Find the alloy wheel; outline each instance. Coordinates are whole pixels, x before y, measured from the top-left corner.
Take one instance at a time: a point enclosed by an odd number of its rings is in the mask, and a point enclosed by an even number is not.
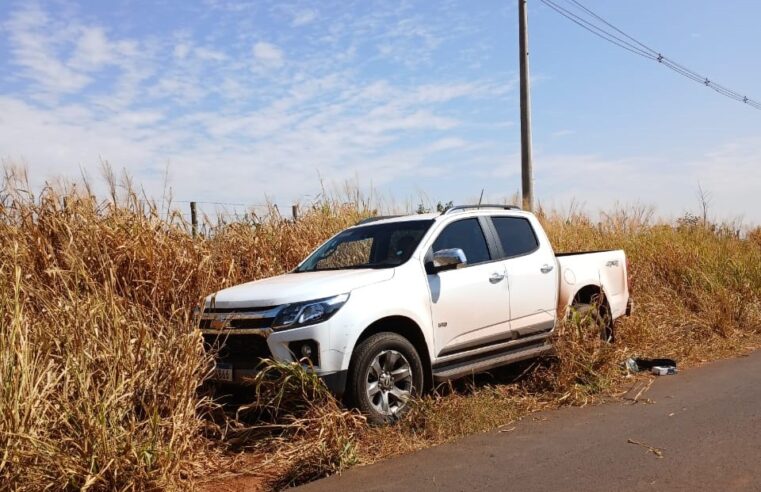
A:
[[[380,352],[375,356],[368,369],[365,380],[368,399],[376,411],[383,415],[391,417],[398,415],[407,403],[411,395],[413,381],[410,363],[403,354],[395,350],[388,349]]]

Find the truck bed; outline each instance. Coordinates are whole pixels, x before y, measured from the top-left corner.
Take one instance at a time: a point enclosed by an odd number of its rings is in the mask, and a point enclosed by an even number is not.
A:
[[[604,250],[584,252],[567,252],[555,254],[558,263],[560,291],[558,301],[558,311],[561,315],[565,313],[582,287],[591,285],[601,288],[610,307],[611,313],[614,319],[620,317],[626,313],[629,296],[627,280],[627,270],[626,257],[623,250]]]

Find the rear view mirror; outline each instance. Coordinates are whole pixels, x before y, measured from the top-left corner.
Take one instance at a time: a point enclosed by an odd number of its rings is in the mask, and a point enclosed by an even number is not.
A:
[[[433,257],[433,266],[436,271],[455,269],[467,264],[467,259],[465,254],[461,248],[452,248],[450,249],[444,249],[434,252]]]

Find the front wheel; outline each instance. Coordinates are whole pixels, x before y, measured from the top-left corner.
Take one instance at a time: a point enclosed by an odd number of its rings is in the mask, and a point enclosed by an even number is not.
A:
[[[349,371],[347,389],[347,396],[350,403],[354,405],[367,417],[369,422],[377,424],[391,423],[399,419],[409,408],[409,400],[413,397],[418,396],[423,386],[423,366],[419,355],[413,345],[405,338],[395,333],[383,332],[371,336],[359,344],[356,348]]]

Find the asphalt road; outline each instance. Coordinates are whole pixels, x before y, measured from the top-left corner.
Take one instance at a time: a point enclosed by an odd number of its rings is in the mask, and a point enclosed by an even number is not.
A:
[[[761,490],[761,350],[748,356],[717,362],[671,376],[660,377],[640,399],[649,398],[652,404],[624,402],[581,408],[569,408],[537,414],[516,425],[514,430],[475,435],[447,444],[362,467],[298,488],[304,491],[404,491],[477,490],[481,491],[530,490],[638,491],[645,490]]]

